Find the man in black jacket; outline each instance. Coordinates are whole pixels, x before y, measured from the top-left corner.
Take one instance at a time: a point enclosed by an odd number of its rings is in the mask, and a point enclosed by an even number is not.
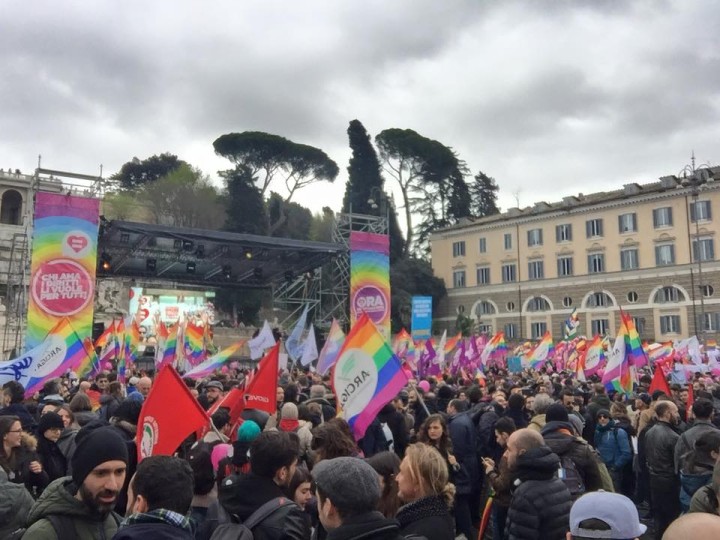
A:
[[[676,428],[680,421],[678,406],[672,401],[659,401],[654,409],[659,422],[649,429],[645,438],[646,461],[650,475],[650,487],[655,523],[655,539],[660,540],[670,523],[680,515],[681,509],[679,498],[680,484],[679,478],[675,471],[674,452],[679,436]]]
[[[319,462],[313,469],[313,477],[315,481],[319,518],[324,528],[328,531],[327,540],[350,540],[354,539],[399,540],[403,538],[399,531],[399,523],[395,520],[386,518],[376,509],[380,496],[378,476],[374,469],[363,460],[352,457],[342,457]]]
[[[557,477],[560,460],[544,443],[542,436],[536,431],[526,428],[514,432],[508,440],[506,454],[509,468],[517,477],[516,488],[513,494],[508,512],[507,527],[507,540],[560,540],[565,538],[569,523],[569,515],[572,504],[571,494],[563,481]]]
[[[254,512],[267,502],[284,496],[283,487],[288,486],[294,475],[299,455],[299,441],[296,434],[279,431],[267,431],[260,434],[250,446],[250,462],[251,472],[246,475],[230,475],[223,480],[219,492],[219,502],[228,513],[238,518],[240,522],[247,520]],[[252,531],[256,540],[309,540],[310,531],[301,508],[295,505],[281,507],[258,524]]]

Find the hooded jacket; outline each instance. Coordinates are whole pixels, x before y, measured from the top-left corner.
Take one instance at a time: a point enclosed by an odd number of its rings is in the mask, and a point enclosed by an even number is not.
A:
[[[8,538],[15,531],[24,528],[25,522],[29,512],[34,503],[33,498],[24,486],[19,484],[13,484],[7,480],[7,476],[0,468],[0,538]]]
[[[77,488],[68,476],[54,481],[45,490],[31,510],[27,522],[28,529],[23,536],[23,540],[56,540],[57,536],[53,525],[46,517],[50,515],[57,515],[69,517],[73,521],[74,531],[74,537],[79,540],[111,539],[118,529],[118,517],[112,513],[103,516],[95,513],[83,502],[75,498]]]
[[[571,494],[563,481],[556,477],[560,462],[559,458],[546,445],[528,450],[519,456],[515,464],[514,471],[517,475],[516,486],[508,511],[507,530],[508,540],[563,540],[569,527],[569,515],[572,504]]]
[[[626,464],[632,460],[632,453],[627,432],[621,429],[616,426],[614,420],[610,420],[610,422],[604,427],[597,423],[594,440],[595,446],[603,461],[610,470],[622,470]]]
[[[0,464],[7,474],[10,482],[18,484],[24,484],[30,493],[36,496],[48,485],[50,481],[48,475],[44,470],[39,473],[34,473],[30,471],[30,464],[34,461],[40,462],[40,458],[37,453],[37,439],[33,436],[23,432],[20,447],[14,449],[12,457],[8,460],[2,457]]]
[[[566,456],[571,459],[582,478],[586,491],[595,491],[602,488],[602,481],[598,467],[598,456],[591,446],[584,440],[573,435],[573,427],[569,422],[553,421],[546,424],[541,433],[546,445],[560,458]]]
[[[232,475],[224,479],[219,489],[218,500],[225,510],[232,515],[237,516],[241,522],[246,520],[250,515],[267,502],[275,498],[284,497],[282,489],[273,480],[249,473],[245,475]],[[305,540],[310,537],[309,528],[302,509],[297,505],[284,508],[275,512],[256,526],[253,530],[255,540],[276,540],[280,539]]]

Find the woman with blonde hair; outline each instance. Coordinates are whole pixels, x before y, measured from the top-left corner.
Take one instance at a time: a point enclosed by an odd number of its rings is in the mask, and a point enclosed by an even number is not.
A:
[[[427,444],[417,443],[408,446],[397,477],[399,499],[405,504],[398,511],[396,518],[400,524],[400,534],[404,536],[413,535],[423,536],[430,540],[454,540],[455,536],[454,521],[450,511],[454,502],[455,488],[449,481],[448,468],[445,460],[438,450]]]

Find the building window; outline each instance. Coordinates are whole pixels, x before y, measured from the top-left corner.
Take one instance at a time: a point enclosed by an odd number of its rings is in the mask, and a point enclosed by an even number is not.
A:
[[[510,233],[505,233],[504,236],[504,250],[508,250],[512,249],[512,234]]]
[[[477,304],[475,312],[476,316],[481,317],[484,315],[490,315],[495,314],[496,311],[494,307],[490,302],[486,301],[482,301]]]
[[[528,305],[527,310],[531,312],[537,312],[548,311],[551,309],[550,305],[547,300],[541,297],[533,297],[528,301]]]
[[[637,232],[637,218],[636,213],[627,213],[618,216],[619,222],[619,230],[620,234],[625,233]]]
[[[660,328],[662,334],[681,334],[680,319],[680,315],[664,315],[660,317]]]
[[[490,267],[478,267],[476,270],[477,285],[483,285],[490,284]]]
[[[506,303],[506,310],[509,312],[514,312],[515,310],[515,303],[511,301]]]
[[[492,325],[488,324],[479,324],[478,327],[480,333],[491,334],[493,333],[493,329]]]
[[[674,244],[666,244],[664,245],[660,245],[655,247],[656,266],[660,266],[671,265],[675,264]]]
[[[705,313],[702,327],[704,332],[717,332],[720,327],[720,313]]]
[[[673,303],[677,303],[685,300],[685,296],[677,287],[671,286],[667,286],[658,290],[654,298],[654,302],[660,304]]]
[[[587,238],[602,237],[603,235],[603,220],[600,218],[590,220],[586,221],[586,234]]]
[[[456,312],[459,316],[460,315],[464,314],[465,310],[465,309],[464,305],[458,305],[457,309],[456,307]]]
[[[504,326],[504,333],[506,338],[510,339],[514,339],[518,337],[517,332],[517,326],[513,323],[509,323]]]
[[[645,331],[645,318],[639,317],[632,317],[635,328],[636,328],[639,335],[643,335]]]
[[[531,325],[531,339],[539,339],[543,337],[547,330],[547,326],[545,322],[532,322]]]
[[[588,255],[588,273],[601,273],[605,272],[604,254],[598,253]]]
[[[453,257],[458,257],[465,256],[465,242],[463,241],[457,241],[459,242],[455,242],[452,244],[453,252]]]
[[[531,247],[542,246],[543,240],[542,229],[534,229],[527,231],[528,242],[528,246]]]
[[[714,244],[712,238],[699,238],[692,241],[693,262],[697,262],[699,260],[703,262],[708,261],[714,261]]]
[[[483,237],[479,239],[479,252],[482,253],[486,253],[487,251],[487,242],[485,237]]]
[[[559,244],[559,242],[567,242],[572,241],[572,224],[561,224],[556,226],[556,240]]]
[[[701,290],[703,297],[708,298],[713,296],[714,292],[714,288],[710,285],[701,285]]]
[[[673,225],[672,216],[672,207],[664,207],[662,208],[658,208],[653,210],[653,220],[654,228],[669,227]]]
[[[530,261],[528,264],[528,280],[538,280],[544,278],[544,264],[542,260],[538,260],[536,261]]]
[[[630,270],[639,269],[639,260],[638,249],[634,248],[629,249],[623,249],[620,251],[621,269],[622,271]]]
[[[502,283],[510,282],[514,282],[517,280],[516,269],[516,264],[506,264],[502,266]]]
[[[0,205],[0,224],[21,225],[22,196],[17,190],[9,189],[3,193]]]
[[[571,297],[567,296],[565,296],[562,301],[563,306],[567,308],[571,307],[573,304],[573,300]]]
[[[453,288],[462,288],[466,287],[466,274],[464,270],[457,270],[453,272]]]
[[[691,222],[700,221],[708,221],[712,219],[711,212],[711,201],[698,201],[691,203],[690,208]]]
[[[639,298],[638,293],[634,291],[631,291],[627,293],[627,299],[629,303],[635,303],[637,302]]]
[[[557,265],[558,277],[571,276],[573,275],[573,258],[569,256],[565,256],[563,257],[558,257],[557,261]]]
[[[587,304],[587,308],[597,308],[613,306],[614,304],[613,300],[607,293],[603,292],[594,292],[588,297]]]
[[[598,335],[603,336],[607,334],[609,330],[610,326],[608,319],[595,319],[591,321],[591,330],[593,336]]]

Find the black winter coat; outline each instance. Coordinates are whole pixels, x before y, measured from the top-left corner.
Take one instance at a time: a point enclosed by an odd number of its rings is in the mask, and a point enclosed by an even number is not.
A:
[[[477,457],[477,436],[475,427],[468,413],[458,413],[449,418],[448,423],[449,434],[452,442],[454,455],[465,474],[455,475],[454,480],[456,489],[458,494],[469,494],[480,490],[481,484],[481,474]]]
[[[646,460],[648,468],[651,474],[662,476],[676,476],[675,471],[674,451],[677,442],[680,436],[674,427],[668,423],[663,421],[659,421],[652,428],[648,429],[645,438],[645,444]]]
[[[567,455],[575,465],[583,481],[586,491],[596,491],[602,488],[602,482],[598,466],[598,457],[594,449],[584,440],[559,431],[563,429],[573,433],[572,425],[568,422],[553,421],[547,424],[541,432],[547,446],[560,458]]]
[[[409,434],[404,415],[396,410],[392,403],[388,403],[378,414],[377,418],[382,424],[386,422],[393,435],[393,448],[395,453],[402,459],[408,444]]]
[[[455,527],[453,518],[445,502],[438,496],[430,496],[418,500],[401,507],[398,512],[396,518],[400,525],[400,532],[403,536],[414,535],[424,536],[429,540],[455,540]]]
[[[190,532],[166,523],[139,523],[119,528],[117,533],[113,536],[112,540],[194,540],[194,535]]]
[[[404,540],[399,531],[399,527],[397,521],[385,518],[380,512],[371,512],[371,513],[355,516],[345,519],[341,526],[328,532],[326,536],[327,540]]]
[[[561,461],[546,445],[530,450],[519,456],[515,465],[515,472],[518,478],[508,512],[507,527],[507,540],[562,540],[566,538],[566,533],[569,529],[569,515],[572,504],[571,494],[563,481],[555,476]]]
[[[37,423],[34,418],[23,403],[14,403],[0,409],[0,416],[16,416],[19,418],[23,430],[29,433],[35,430]]]
[[[238,517],[240,521],[244,521],[254,512],[264,504],[272,499],[285,496],[280,487],[272,479],[264,478],[250,473],[245,475],[232,475],[225,478],[220,486],[218,495],[220,503],[227,512]],[[252,530],[255,540],[308,540],[310,536],[310,530],[302,509],[295,505],[278,510],[259,524]]]

